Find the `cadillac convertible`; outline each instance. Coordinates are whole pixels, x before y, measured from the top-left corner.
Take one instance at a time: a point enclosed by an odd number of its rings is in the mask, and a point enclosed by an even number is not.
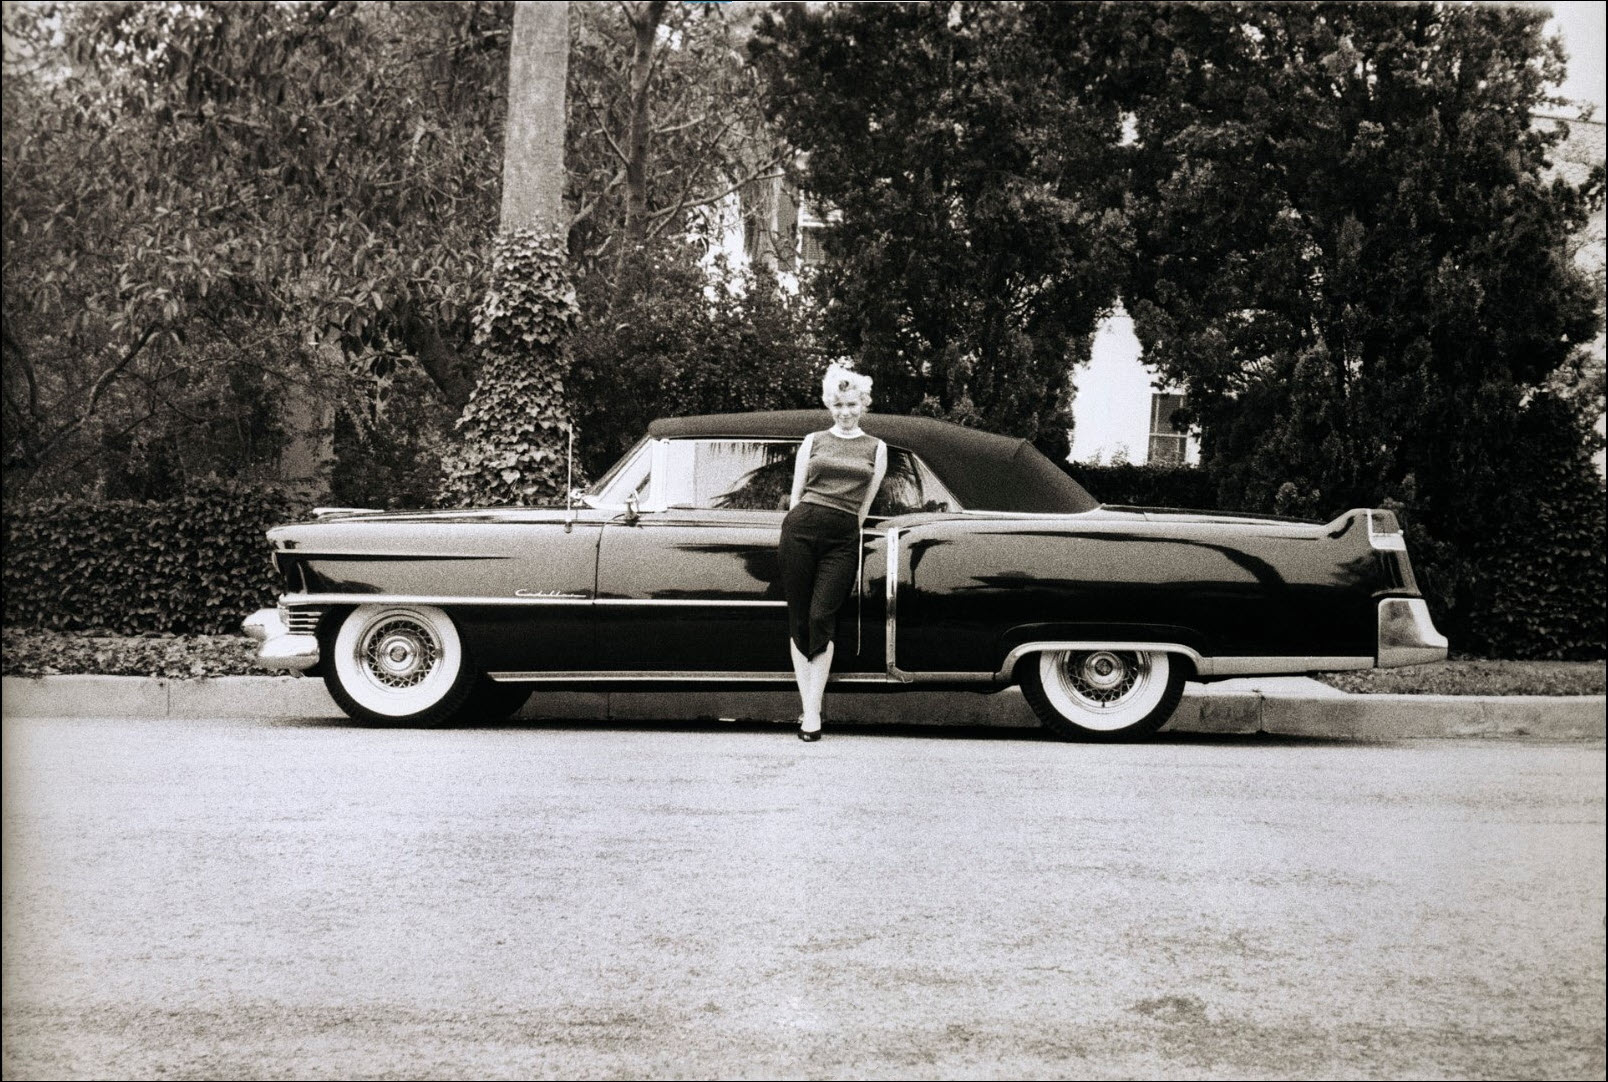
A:
[[[1415,664],[1445,658],[1447,647],[1421,598],[1396,519],[1388,510],[1354,509],[1326,523],[1169,509],[1103,505],[1028,443],[922,418],[868,414],[862,427],[889,445],[889,470],[863,530],[863,566],[857,589],[840,613],[832,685],[836,690],[909,688],[995,691],[1017,684],[1045,726],[1068,739],[1131,739],[1160,729],[1179,703],[1184,681]],[[336,703],[352,717],[373,724],[424,725],[508,717],[534,689],[792,687],[786,614],[775,553],[800,438],[831,423],[822,410],[691,417],[662,420],[589,490],[572,492],[566,506],[405,512],[329,510],[267,533],[284,590],[278,604],[247,619],[264,667],[321,675]]]

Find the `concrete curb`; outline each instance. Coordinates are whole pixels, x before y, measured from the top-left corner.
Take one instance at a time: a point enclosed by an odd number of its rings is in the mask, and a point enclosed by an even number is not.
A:
[[[1575,740],[1605,739],[1608,697],[1384,695],[1351,695],[1304,677],[1234,679],[1206,685],[1189,684],[1167,731],[1224,734],[1268,734],[1361,740],[1451,737],[1532,737]],[[0,696],[6,717],[293,718],[342,718],[320,680],[262,676],[179,679],[88,675],[2,678]],[[537,691],[518,716],[527,719],[621,721],[727,719],[792,721],[797,712],[796,696],[786,691],[682,692],[678,693]],[[920,691],[829,694],[829,716],[834,723],[952,725],[1033,728],[1039,724],[1017,688],[990,695]]]

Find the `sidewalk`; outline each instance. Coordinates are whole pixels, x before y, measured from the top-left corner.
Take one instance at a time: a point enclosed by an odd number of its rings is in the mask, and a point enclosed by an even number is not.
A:
[[[1186,685],[1183,701],[1166,731],[1223,734],[1267,734],[1369,740],[1447,737],[1535,737],[1549,739],[1604,739],[1608,697],[1385,695],[1352,695],[1305,677],[1262,677]],[[5,677],[0,687],[5,717],[294,718],[342,717],[319,679],[280,676],[219,677],[184,680],[110,676]],[[796,695],[786,691],[681,692],[677,693],[536,691],[519,718],[587,721],[770,720],[791,724],[797,712]],[[922,691],[827,694],[829,723],[963,725],[1031,728],[1039,724],[1017,688],[992,694]]]

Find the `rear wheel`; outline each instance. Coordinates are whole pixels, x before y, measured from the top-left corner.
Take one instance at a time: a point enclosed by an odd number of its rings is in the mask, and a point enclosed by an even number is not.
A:
[[[1182,694],[1186,668],[1163,651],[1093,650],[1046,650],[1023,660],[1021,683],[1025,697],[1044,725],[1066,739],[1092,741],[1128,740],[1147,736],[1160,729],[1175,711]]]
[[[387,726],[432,726],[450,722],[476,686],[477,676],[450,616],[435,606],[370,604],[356,607],[336,623],[323,651],[324,679],[332,697],[347,714],[358,721]]]

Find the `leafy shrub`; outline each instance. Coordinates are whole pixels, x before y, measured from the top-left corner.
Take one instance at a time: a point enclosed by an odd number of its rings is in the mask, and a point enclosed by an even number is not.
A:
[[[278,485],[208,480],[183,497],[165,501],[99,501],[57,498],[6,508],[4,516],[6,555],[3,572],[5,624],[68,630],[99,628],[121,633],[160,632],[215,634],[234,632],[245,615],[272,602],[279,588],[263,533],[269,526],[303,516],[308,509]]]
[[[1454,614],[1462,648],[1497,657],[1581,659],[1604,658],[1608,624],[1603,598],[1608,590],[1608,513],[1603,479],[1590,462],[1589,449],[1568,404],[1550,394],[1536,394],[1521,414],[1514,444],[1521,452],[1505,465],[1510,483],[1497,511],[1496,526],[1461,558],[1462,602]]]
[[[1213,471],[1199,467],[1122,464],[1103,466],[1063,462],[1063,468],[1098,499],[1108,504],[1219,510],[1217,495],[1217,480]]]
[[[655,251],[647,286],[614,308],[599,306],[583,318],[573,339],[573,364],[569,384],[578,424],[577,453],[584,471],[596,477],[640,438],[651,420],[660,417],[776,409],[806,409],[820,406],[819,377],[826,364],[813,353],[801,303],[783,296],[773,275],[760,266],[743,275],[718,265],[713,277],[680,251]]]

